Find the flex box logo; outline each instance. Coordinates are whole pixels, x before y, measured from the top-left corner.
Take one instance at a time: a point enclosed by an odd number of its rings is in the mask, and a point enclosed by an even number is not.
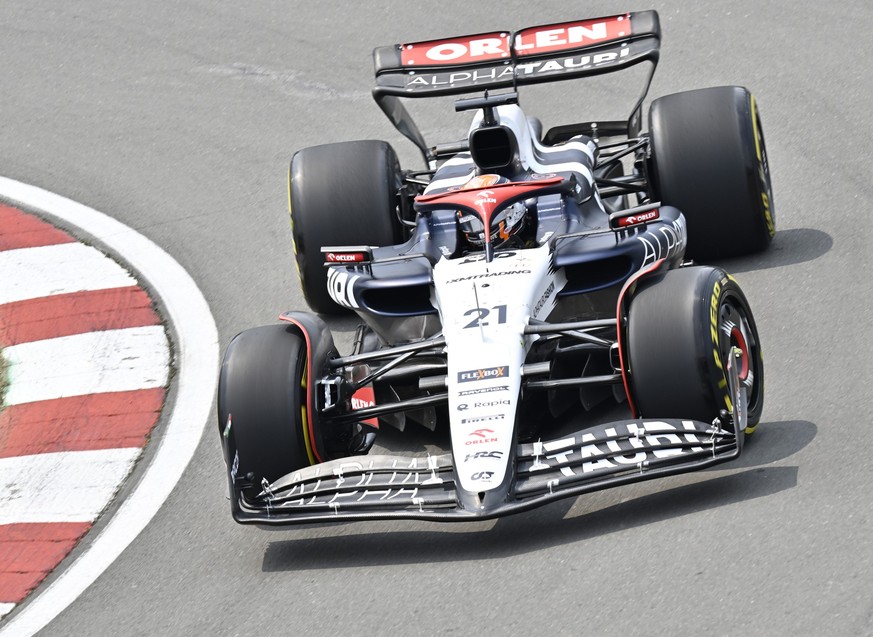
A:
[[[500,366],[498,367],[482,368],[482,369],[463,371],[458,373],[458,383],[508,377],[507,366]]]

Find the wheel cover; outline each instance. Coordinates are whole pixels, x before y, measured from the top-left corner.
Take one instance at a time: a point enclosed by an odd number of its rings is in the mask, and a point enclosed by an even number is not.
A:
[[[738,374],[741,385],[746,388],[748,400],[748,409],[753,409],[759,400],[758,365],[760,358],[759,345],[745,312],[731,296],[722,300],[719,310],[719,351],[722,361],[727,361],[736,347],[740,352],[740,366]]]

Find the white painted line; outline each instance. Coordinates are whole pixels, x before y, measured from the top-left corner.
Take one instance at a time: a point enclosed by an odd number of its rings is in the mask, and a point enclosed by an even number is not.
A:
[[[0,603],[0,619],[10,612],[14,608],[16,604],[12,603]]]
[[[8,362],[9,386],[6,398],[7,405],[13,405],[72,396],[163,387],[168,381],[169,349],[163,326],[159,325],[92,332],[19,344],[4,349],[4,356]]]
[[[0,459],[0,524],[72,522],[92,522],[108,504],[142,451],[140,447],[49,453]]]
[[[0,281],[0,304],[61,294],[132,286],[137,283],[125,269],[96,249],[80,243],[67,243],[55,245],[0,251],[0,272],[4,273]]]
[[[45,212],[80,228],[123,256],[162,300],[167,317],[175,329],[176,398],[162,435],[151,444],[158,444],[157,452],[134,491],[121,505],[101,532],[75,562],[0,628],[0,636],[33,635],[49,623],[79,596],[109,566],[146,526],[172,491],[192,457],[202,435],[214,401],[218,367],[218,340],[216,326],[205,299],[188,273],[162,249],[132,229],[97,211],[39,188],[0,177],[0,196]]]

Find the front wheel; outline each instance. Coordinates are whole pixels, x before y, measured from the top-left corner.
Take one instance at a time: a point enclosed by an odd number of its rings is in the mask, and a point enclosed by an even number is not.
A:
[[[732,411],[725,364],[734,347],[742,351],[738,371],[741,384],[745,386],[748,400],[748,420],[746,433],[752,433],[760,419],[763,407],[764,389],[763,361],[758,333],[749,304],[736,281],[721,269],[698,266],[668,271],[662,277],[654,279],[634,295],[628,308],[628,360],[633,397],[640,416],[648,418],[687,418],[710,423],[723,408]]]
[[[251,475],[252,487],[244,491],[248,497],[259,494],[261,481],[272,482],[287,474],[311,464],[305,447],[306,361],[306,345],[294,327],[287,325],[270,325],[242,331],[230,342],[222,362],[218,388],[218,425],[220,434],[232,433],[238,456],[237,476]]]

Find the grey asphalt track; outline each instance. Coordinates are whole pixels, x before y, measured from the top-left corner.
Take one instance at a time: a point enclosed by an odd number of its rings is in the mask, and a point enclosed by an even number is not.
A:
[[[357,138],[390,139],[408,167],[416,167],[417,153],[393,130],[370,98],[372,46],[650,8],[659,9],[664,34],[661,63],[649,96],[712,85],[742,84],[754,91],[761,109],[774,181],[778,233],[770,252],[721,264],[736,274],[756,312],[768,369],[764,421],[738,464],[574,499],[496,522],[446,526],[420,523],[377,523],[269,532],[233,525],[224,496],[223,465],[212,421],[190,467],[158,516],[97,582],[43,632],[47,635],[526,634],[873,635],[873,531],[871,527],[873,355],[870,336],[873,252],[871,159],[873,6],[865,0],[825,5],[791,2],[538,3],[522,2],[214,2],[187,0],[142,2],[4,0],[0,14],[0,174],[65,195],[118,218],[162,246],[192,274],[211,305],[224,344],[240,329],[273,321],[280,310],[303,307],[291,258],[284,180],[291,151],[308,145]],[[584,118],[596,91],[571,104],[550,93],[557,109]],[[466,124],[459,116],[447,120],[457,135]],[[336,325],[346,341],[351,323]]]

